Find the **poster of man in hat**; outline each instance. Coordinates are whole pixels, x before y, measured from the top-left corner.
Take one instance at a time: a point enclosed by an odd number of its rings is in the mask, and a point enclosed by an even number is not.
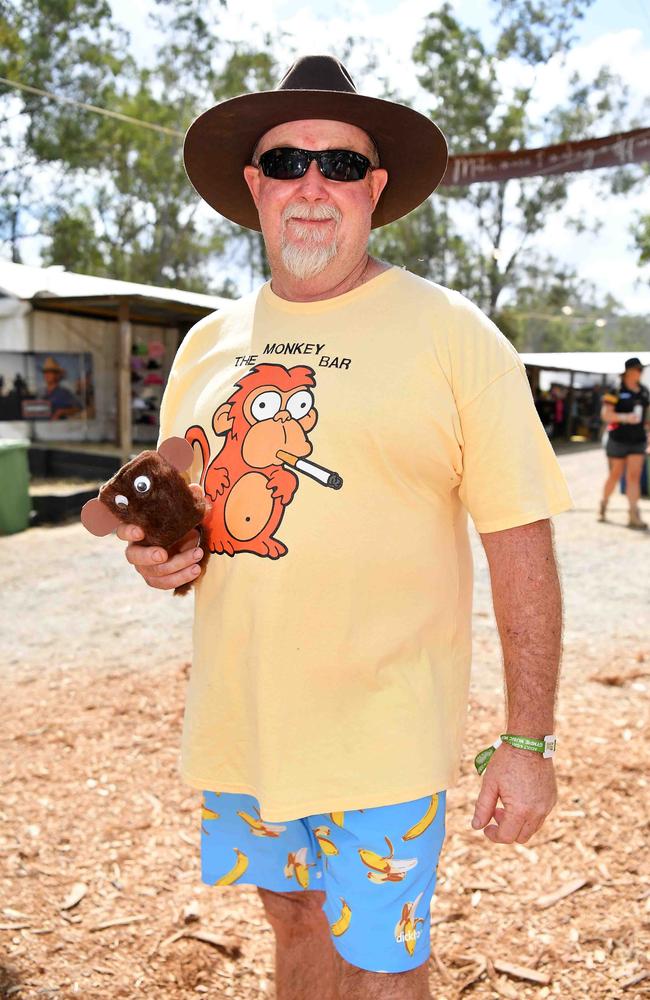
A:
[[[47,355],[42,362],[37,354],[36,363],[41,372],[44,385],[43,397],[51,404],[50,420],[59,420],[78,416],[83,408],[82,403],[64,383],[68,372],[53,355]]]
[[[59,352],[0,352],[0,420],[60,420],[90,418],[94,416],[92,358],[89,353]]]

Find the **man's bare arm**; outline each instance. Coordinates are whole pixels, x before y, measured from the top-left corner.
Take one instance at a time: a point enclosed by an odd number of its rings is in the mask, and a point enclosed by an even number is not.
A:
[[[542,520],[524,526],[481,535],[489,564],[494,608],[503,651],[506,687],[506,732],[539,738],[554,732],[554,716],[561,643],[561,594],[553,548],[550,521]],[[516,749],[504,744],[494,754],[485,772],[473,822],[475,828],[484,828],[487,837],[497,843],[525,842],[539,829],[555,803],[557,796],[552,760],[530,751]],[[496,807],[499,798],[503,807]]]

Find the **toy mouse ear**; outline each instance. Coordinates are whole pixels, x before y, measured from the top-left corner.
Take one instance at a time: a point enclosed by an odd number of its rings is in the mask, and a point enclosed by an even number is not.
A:
[[[86,502],[83,506],[81,512],[81,520],[85,528],[91,533],[97,536],[104,536],[112,532],[120,523],[119,518],[97,497]]]
[[[158,450],[158,454],[171,464],[177,471],[182,472],[190,467],[193,461],[194,455],[192,446],[186,439],[178,437],[171,437],[162,442]]]

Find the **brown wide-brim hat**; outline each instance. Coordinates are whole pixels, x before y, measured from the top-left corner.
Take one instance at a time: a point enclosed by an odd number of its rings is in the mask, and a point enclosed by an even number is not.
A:
[[[184,163],[189,179],[201,197],[221,215],[246,228],[260,231],[258,214],[243,175],[243,167],[250,163],[257,142],[264,133],[285,122],[312,119],[341,121],[358,127],[369,134],[377,146],[381,167],[388,171],[388,181],[372,217],[372,229],[402,218],[423,202],[436,188],[444,175],[448,157],[447,144],[443,133],[429,118],[404,105],[358,94],[350,75],[339,61],[329,56],[305,56],[293,64],[275,90],[247,94],[221,102],[199,116],[188,129],[184,144]]]
[[[49,371],[54,372],[62,376],[66,376],[66,371],[52,356],[48,356],[40,369],[44,373]]]

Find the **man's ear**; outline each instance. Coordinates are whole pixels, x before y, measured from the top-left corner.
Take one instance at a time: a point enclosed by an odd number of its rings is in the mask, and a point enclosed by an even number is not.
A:
[[[259,168],[251,165],[246,165],[244,168],[244,178],[251,193],[256,208],[258,207],[259,201],[260,172]]]
[[[370,186],[373,211],[376,207],[379,200],[380,196],[388,182],[388,172],[383,168],[378,168],[370,171]]]

